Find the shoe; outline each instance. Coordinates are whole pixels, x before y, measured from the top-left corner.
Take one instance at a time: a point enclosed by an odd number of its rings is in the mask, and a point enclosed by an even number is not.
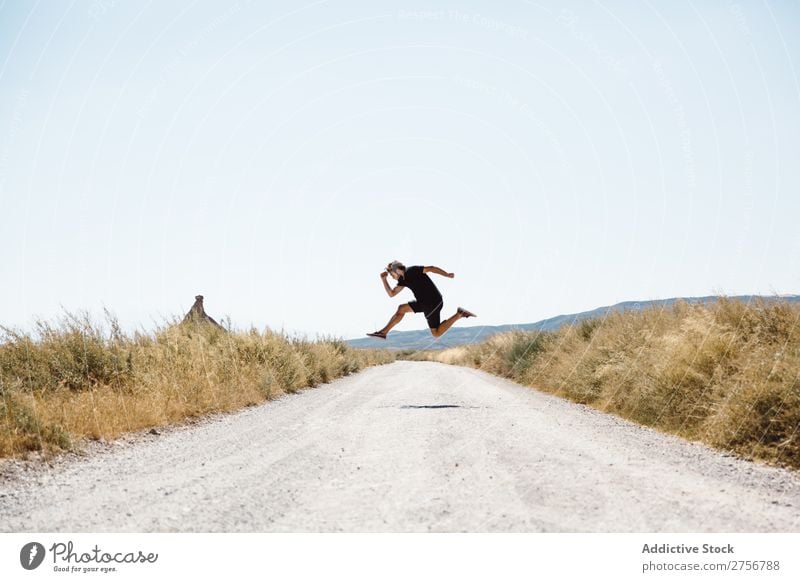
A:
[[[477,316],[473,313],[467,310],[460,307],[457,308],[457,313],[461,315],[465,318],[471,317],[475,317]]]
[[[368,333],[365,335],[382,339],[386,339],[386,334],[379,332],[371,332],[373,333]]]

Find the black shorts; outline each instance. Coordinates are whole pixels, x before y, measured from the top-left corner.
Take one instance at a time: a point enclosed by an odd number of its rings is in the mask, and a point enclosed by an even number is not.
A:
[[[423,312],[428,322],[429,328],[437,328],[440,324],[440,316],[443,305],[443,301],[441,300],[436,304],[429,303],[425,304],[415,300],[408,303],[414,313]]]

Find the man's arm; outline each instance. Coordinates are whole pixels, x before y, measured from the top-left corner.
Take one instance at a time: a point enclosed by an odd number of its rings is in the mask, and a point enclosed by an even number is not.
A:
[[[382,282],[387,293],[390,297],[393,297],[405,288],[401,285],[397,285],[393,290],[389,285],[387,281],[388,273],[385,271],[381,273]]]
[[[454,277],[454,273],[449,273],[438,267],[434,266],[425,266],[422,271],[426,273],[431,272],[445,277],[452,278]]]

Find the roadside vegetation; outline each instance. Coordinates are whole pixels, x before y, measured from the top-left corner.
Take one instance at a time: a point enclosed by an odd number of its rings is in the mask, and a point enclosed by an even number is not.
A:
[[[104,325],[94,322],[88,314],[67,313],[56,322],[36,321],[33,333],[0,326],[0,457],[21,457],[35,450],[45,455],[73,448],[82,438],[110,440],[125,432],[179,423],[209,413],[231,411],[333,380],[370,366],[394,361],[394,353],[383,350],[355,350],[338,338],[319,338],[313,341],[266,330],[235,331],[204,323],[170,321],[152,333],[125,333],[108,311]]]
[[[405,357],[425,358],[452,364],[471,366],[652,427],[733,452],[745,457],[800,469],[800,305],[775,298],[750,302],[722,298],[711,304],[689,304],[681,301],[672,306],[613,313],[601,319],[584,320],[554,332],[512,332],[496,334],[483,343]]]

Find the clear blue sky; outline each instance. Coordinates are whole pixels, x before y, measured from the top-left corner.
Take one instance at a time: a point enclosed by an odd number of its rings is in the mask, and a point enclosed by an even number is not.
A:
[[[204,293],[209,314],[230,317],[235,325],[354,337],[383,326],[397,304],[413,299],[409,290],[391,299],[383,292],[378,273],[389,260],[437,265],[456,274],[454,280],[435,278],[445,297],[445,316],[459,304],[479,314],[469,325],[528,322],[625,300],[722,293],[800,292],[800,5],[796,2],[324,2],[139,2],[113,0],[53,1],[0,3],[0,323],[24,327],[67,309],[113,310],[126,328],[145,327],[188,310],[196,293]],[[425,328],[423,317],[407,316],[397,330]]]

